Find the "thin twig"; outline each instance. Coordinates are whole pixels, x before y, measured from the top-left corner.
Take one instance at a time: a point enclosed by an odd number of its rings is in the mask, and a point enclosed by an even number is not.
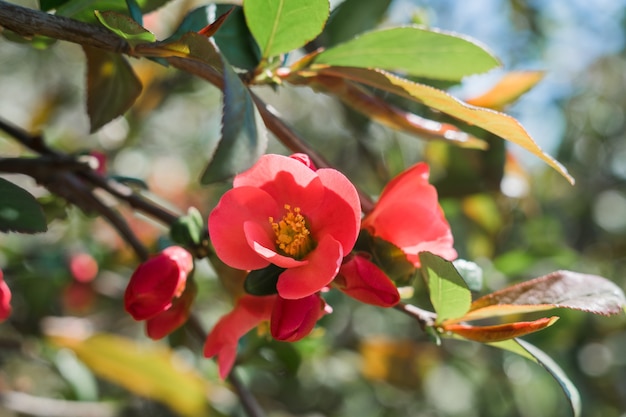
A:
[[[417,320],[423,331],[426,327],[430,327],[434,325],[437,317],[435,313],[420,308],[411,304],[400,303],[394,306],[395,309],[404,313]]]

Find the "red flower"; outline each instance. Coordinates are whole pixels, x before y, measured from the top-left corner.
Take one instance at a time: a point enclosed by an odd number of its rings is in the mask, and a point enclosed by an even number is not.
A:
[[[126,310],[132,315],[135,320],[147,320],[172,307],[172,300],[179,297],[184,291],[188,274],[193,268],[193,259],[190,253],[181,247],[173,246],[164,250],[159,254],[140,265],[133,274],[126,289],[124,300]]]
[[[431,252],[449,260],[456,259],[457,253],[453,247],[453,237],[449,226],[439,205],[436,189],[428,183],[429,169],[428,165],[424,163],[419,163],[400,174],[387,184],[373,210],[363,219],[362,227],[373,235],[392,243],[403,251],[409,261],[413,263],[416,267],[420,266],[418,254],[423,251]]]
[[[217,355],[219,374],[222,379],[226,377],[234,364],[236,357],[238,341],[243,336],[261,323],[270,319],[276,295],[259,297],[260,296],[243,295],[237,302],[233,310],[221,318],[214,327],[208,336],[204,348],[204,356],[209,358]]]
[[[359,255],[352,257],[343,264],[338,275],[333,282],[334,286],[353,298],[365,303],[383,307],[391,307],[397,304],[400,300],[400,296],[396,287],[389,277],[374,264],[364,257]]]
[[[11,300],[11,292],[8,286],[4,280],[3,273],[0,269],[0,322],[6,320],[10,316],[12,309],[10,302]]]
[[[195,297],[197,290],[195,285],[187,285],[187,287],[181,296],[173,300],[171,306],[166,310],[159,313],[155,316],[146,320],[146,332],[149,337],[154,340],[160,339],[168,335],[185,323],[189,317],[191,306]]]
[[[271,335],[277,340],[293,342],[301,339],[309,334],[317,322],[324,314],[329,313],[330,309],[318,293],[299,299],[284,299],[277,295],[265,296],[243,295],[237,302],[233,310],[221,318],[214,327],[207,338],[204,349],[204,356],[208,358],[217,356],[220,377],[224,379],[230,371],[236,359],[237,347],[239,339],[263,322],[270,321]]]
[[[343,258],[352,250],[358,234],[360,223],[360,205],[356,189],[344,175],[333,169],[321,169],[314,171],[301,160],[278,155],[263,155],[251,169],[235,177],[233,189],[225,193],[209,218],[209,232],[218,257],[231,267],[246,270],[263,269],[271,263],[285,269],[278,278],[277,291],[282,298],[295,299],[306,297],[317,292],[330,283],[337,273]]]

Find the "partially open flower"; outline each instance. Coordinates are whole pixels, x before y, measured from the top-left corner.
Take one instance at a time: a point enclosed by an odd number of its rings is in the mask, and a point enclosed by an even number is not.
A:
[[[453,247],[453,238],[450,227],[438,202],[437,190],[428,182],[429,172],[428,164],[419,163],[400,174],[387,184],[373,210],[363,219],[362,227],[373,235],[392,243],[403,251],[409,261],[417,267],[421,266],[418,253],[425,251],[431,252],[449,260],[457,258],[457,253]]]
[[[193,259],[190,253],[180,246],[173,246],[165,249],[159,254],[140,265],[133,274],[126,289],[124,300],[126,310],[132,315],[135,320],[144,320],[149,319],[170,308],[172,304],[172,300],[180,296],[184,291],[188,275],[193,268]]]
[[[267,267],[271,263],[286,270],[280,274],[276,287],[281,298],[294,299],[306,297],[317,292],[330,283],[337,273],[343,259],[353,248],[360,226],[360,205],[356,189],[344,175],[333,169],[321,169],[314,171],[299,159],[276,155],[263,155],[251,169],[234,177],[234,188],[225,193],[209,217],[209,232],[218,257],[234,269],[255,270]]]
[[[0,322],[6,320],[10,316],[12,309],[10,302],[11,300],[11,292],[8,286],[4,280],[3,272],[0,269]]]

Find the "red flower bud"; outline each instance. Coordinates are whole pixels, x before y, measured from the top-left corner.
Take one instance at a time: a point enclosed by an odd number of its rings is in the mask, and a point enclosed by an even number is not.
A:
[[[146,333],[151,339],[156,340],[163,338],[177,329],[186,322],[190,314],[190,310],[197,291],[196,285],[188,285],[186,289],[180,297],[173,300],[171,307],[146,321]],[[193,283],[193,280],[189,283]]]
[[[317,294],[313,294],[306,297],[298,299],[285,299],[277,297],[272,313],[270,324],[271,333],[274,338],[278,340],[291,342],[299,340],[308,335],[314,327],[317,321],[326,313],[324,300]]]
[[[11,298],[11,292],[8,286],[4,280],[3,273],[0,269],[0,322],[6,320],[10,316],[12,309],[10,304]]]
[[[400,298],[397,288],[388,276],[374,264],[364,257],[356,255],[342,265],[339,274],[334,281],[336,287],[348,295],[360,301],[365,303],[383,307],[391,307],[395,305],[399,302]]]
[[[181,247],[173,246],[166,249],[159,254],[140,265],[133,274],[127,287],[124,298],[125,307],[135,320],[144,320],[149,319],[166,310],[172,306],[172,300],[180,296],[184,291],[188,274],[193,268],[193,259],[190,253]]]

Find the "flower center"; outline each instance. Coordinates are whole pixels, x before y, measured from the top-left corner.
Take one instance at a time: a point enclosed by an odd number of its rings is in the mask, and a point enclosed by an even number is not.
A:
[[[286,212],[280,221],[275,222],[273,217],[269,217],[269,221],[276,236],[275,242],[279,251],[288,256],[298,259],[304,258],[314,247],[314,243],[306,224],[306,220],[302,214],[299,206],[292,209],[290,205],[286,204],[284,206]]]

